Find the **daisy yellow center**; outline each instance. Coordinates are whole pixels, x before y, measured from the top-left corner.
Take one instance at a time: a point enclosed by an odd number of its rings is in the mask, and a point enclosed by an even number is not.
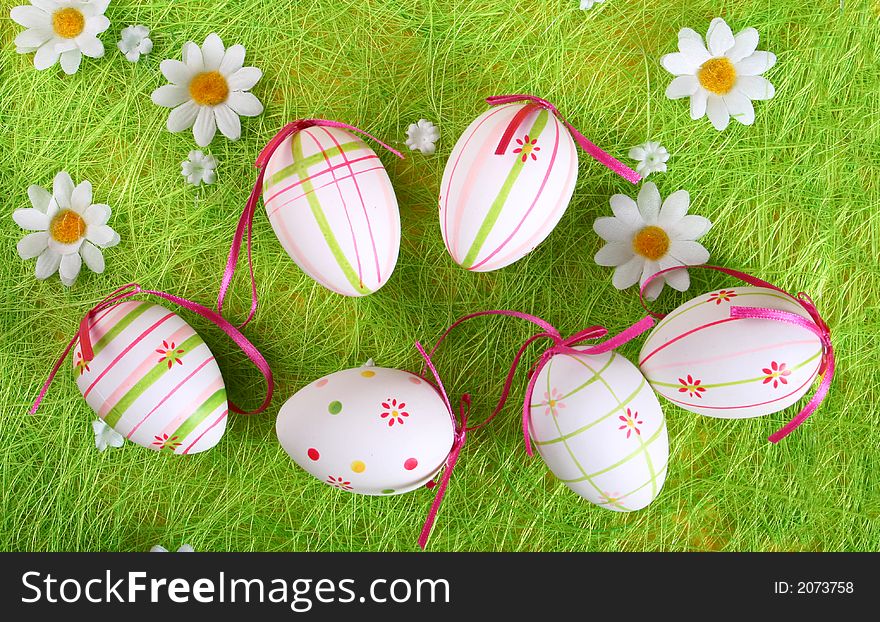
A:
[[[717,95],[725,95],[731,91],[735,83],[737,75],[736,70],[732,62],[726,57],[708,59],[698,70],[697,75],[700,84],[707,90]]]
[[[81,34],[85,26],[85,18],[82,12],[77,9],[70,7],[66,7],[55,12],[52,17],[52,24],[54,32],[59,36],[63,38],[74,38]]]
[[[53,239],[62,244],[71,244],[79,240],[84,236],[86,229],[86,223],[80,215],[68,209],[59,212],[52,220],[50,226],[50,233]]]
[[[223,102],[227,99],[229,92],[229,86],[224,76],[217,71],[210,71],[197,74],[191,81],[189,85],[189,92],[192,98],[197,104],[211,106],[217,105]]]
[[[668,234],[661,228],[653,225],[644,227],[633,237],[632,244],[632,248],[635,253],[650,260],[656,261],[665,256],[669,249],[670,241]]]

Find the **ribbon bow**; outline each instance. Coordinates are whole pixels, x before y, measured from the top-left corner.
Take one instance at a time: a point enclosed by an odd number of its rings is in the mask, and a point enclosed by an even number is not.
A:
[[[607,335],[607,330],[600,326],[593,326],[580,331],[565,339],[554,326],[539,318],[526,313],[508,310],[487,310],[467,315],[457,320],[443,333],[429,354],[418,341],[415,346],[424,360],[425,365],[436,381],[436,387],[446,405],[456,431],[454,440],[438,489],[419,538],[419,546],[424,549],[443,499],[451,476],[469,432],[485,427],[499,414],[508,400],[515,374],[526,351],[532,343],[541,339],[552,339],[552,345],[544,350],[529,372],[529,381],[523,401],[522,422],[523,435],[527,454],[533,456],[529,430],[530,407],[536,381],[543,367],[555,356],[561,354],[577,355],[588,354],[600,354],[611,350],[633,339],[653,326],[654,318],[648,315],[614,337],[586,349],[576,349],[577,345]],[[467,425],[471,399],[469,394],[463,394],[457,421],[446,391],[432,358],[443,341],[459,325],[474,318],[489,315],[499,315],[526,320],[538,326],[542,330],[528,338],[518,350],[514,357],[498,402],[492,413],[481,423],[471,426]]]
[[[531,95],[521,94],[493,96],[486,98],[487,103],[492,106],[525,101],[531,102],[520,110],[511,120],[496,148],[495,154],[500,156],[504,154],[517,129],[528,115],[535,110],[543,108],[550,112],[564,124],[580,147],[588,154],[614,172],[635,185],[641,180],[641,176],[590,141],[576,128],[564,118],[553,104],[541,98]]]
[[[748,284],[773,290],[783,294],[800,304],[811,319],[807,319],[798,314],[777,309],[732,305],[729,312],[730,318],[743,318],[764,319],[787,323],[803,328],[813,333],[820,339],[822,346],[822,356],[818,373],[821,378],[819,386],[810,400],[796,416],[781,428],[769,436],[768,440],[775,444],[790,434],[816,411],[827,395],[834,375],[835,362],[830,330],[827,324],[821,316],[810,296],[803,292],[793,296],[784,290],[768,282],[740,271],[711,265],[677,266],[659,271],[647,279],[642,285],[640,291],[640,301],[649,314],[659,319],[666,315],[653,313],[645,304],[644,293],[649,283],[661,275],[675,270],[691,268],[701,268],[717,271],[734,277]]]
[[[238,327],[243,329],[254,317],[258,302],[252,255],[252,234],[253,220],[262,190],[266,168],[272,155],[287,138],[309,127],[332,127],[357,132],[371,139],[390,152],[402,159],[405,157],[399,152],[372,135],[351,125],[335,121],[320,119],[301,119],[286,124],[262,149],[255,162],[255,167],[259,170],[257,178],[238,222],[228,256],[217,299],[217,312],[221,314],[224,301],[236,271],[241,248],[246,233],[247,257],[251,288],[251,306],[247,319]]]
[[[80,322],[77,333],[72,337],[61,355],[54,365],[38,396],[30,410],[30,414],[35,414],[64,361],[76,343],[80,343],[82,357],[86,363],[94,359],[94,353],[90,335],[90,330],[97,315],[124,300],[139,294],[148,294],[164,299],[196,313],[212,322],[227,334],[244,352],[260,371],[266,380],[267,390],[263,402],[255,409],[251,411],[243,410],[230,401],[229,408],[235,413],[248,415],[257,414],[265,410],[271,401],[274,389],[274,382],[272,372],[268,363],[256,347],[234,326],[216,312],[197,303],[164,292],[144,289],[136,283],[129,283],[115,290],[86,313]]]

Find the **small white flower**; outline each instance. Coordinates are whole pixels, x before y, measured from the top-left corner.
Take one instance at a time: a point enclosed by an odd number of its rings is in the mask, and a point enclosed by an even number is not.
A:
[[[431,122],[425,119],[421,119],[416,123],[410,124],[407,131],[407,136],[406,145],[412,150],[418,150],[424,154],[433,154],[436,149],[435,143],[440,137],[439,129]]]
[[[177,551],[179,553],[191,553],[195,551],[192,546],[187,544],[183,544]],[[150,552],[168,552],[168,550],[160,545],[154,545],[150,550]]]
[[[105,263],[101,249],[115,246],[120,240],[118,234],[107,224],[112,210],[105,204],[92,204],[92,184],[85,180],[75,187],[69,174],[62,170],[54,177],[52,194],[38,185],[31,185],[28,189],[28,194],[33,207],[14,210],[13,217],[15,222],[24,229],[35,232],[24,237],[17,245],[19,256],[25,260],[37,257],[35,275],[38,280],[46,279],[57,271],[63,284],[68,287],[72,286],[80,272],[83,261],[93,272],[100,273],[104,271]]]
[[[194,150],[189,152],[188,159],[181,162],[182,174],[190,185],[199,186],[201,183],[212,184],[216,181],[216,174],[215,169],[217,165],[216,158],[210,155],[206,155],[200,150]]]
[[[588,10],[592,8],[595,4],[600,3],[604,3],[605,0],[580,0],[580,10]]]
[[[103,452],[108,446],[117,448],[122,447],[124,440],[123,436],[118,433],[101,419],[92,422],[92,425],[95,437],[95,444],[98,451]]]
[[[625,289],[639,282],[641,286],[651,276],[661,270],[677,266],[702,264],[709,260],[709,252],[696,241],[708,232],[712,225],[710,221],[702,216],[688,215],[690,197],[687,191],[679,190],[673,193],[661,204],[661,196],[655,184],[647,181],[641,188],[637,202],[625,195],[617,194],[611,197],[610,203],[614,216],[597,218],[593,227],[596,233],[608,243],[595,254],[596,264],[615,267],[612,283],[618,289]],[[654,279],[646,290],[645,295],[648,300],[655,300],[662,290],[665,282],[678,291],[688,290],[690,282],[687,270],[676,270]]]
[[[191,128],[197,144],[204,147],[210,144],[218,127],[223,135],[232,140],[237,140],[242,132],[239,116],[254,117],[262,113],[264,108],[260,101],[249,91],[262,77],[262,71],[255,67],[243,67],[246,48],[238,44],[225,49],[222,41],[217,34],[211,33],[201,47],[190,41],[183,46],[182,56],[183,62],[171,59],[163,60],[160,65],[161,72],[171,84],[160,87],[152,93],[152,101],[159,106],[173,108],[167,120],[167,129],[171,132],[178,132]]]
[[[770,100],[775,92],[773,85],[761,75],[775,65],[776,55],[765,51],[756,51],[760,34],[755,28],[747,28],[734,36],[728,24],[720,17],[711,21],[706,38],[707,48],[701,36],[689,27],[679,31],[678,52],[665,55],[661,58],[662,67],[676,76],[666,90],[666,96],[671,99],[690,97],[691,118],[697,120],[706,115],[717,130],[722,131],[727,127],[731,116],[744,125],[751,125],[756,117],[751,100]]]
[[[31,4],[12,8],[10,15],[13,20],[27,29],[15,37],[16,51],[21,54],[35,52],[34,65],[39,70],[47,69],[55,65],[60,58],[61,69],[70,76],[78,70],[83,55],[93,58],[104,56],[104,46],[97,36],[109,28],[110,22],[104,14],[110,0],[31,0]]]
[[[149,37],[150,31],[145,25],[133,25],[125,28],[121,31],[121,38],[117,45],[118,48],[130,62],[138,62],[142,54],[147,54],[151,52],[153,48],[153,42]]]
[[[670,157],[667,149],[658,142],[647,142],[632,148],[629,152],[629,157],[637,161],[636,171],[644,178],[655,172],[667,172],[667,167],[666,163]]]

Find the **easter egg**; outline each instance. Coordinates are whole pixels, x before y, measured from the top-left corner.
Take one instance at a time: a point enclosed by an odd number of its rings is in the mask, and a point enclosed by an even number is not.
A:
[[[376,153],[361,139],[343,129],[317,126],[304,129],[285,139],[270,157],[265,171],[263,197],[268,218],[281,244],[296,264],[313,279],[330,290],[348,296],[364,296],[376,291],[387,282],[397,262],[400,243],[400,219],[396,197],[385,168]]]
[[[194,454],[209,449],[218,443],[225,431],[228,408],[224,382],[212,352],[195,330],[176,314],[159,305],[140,301],[124,301],[100,312],[91,321],[89,332],[95,358],[84,362],[79,343],[73,352],[73,368],[77,385],[89,405],[103,421],[125,438],[150,449],[179,454]]]
[[[613,511],[627,512],[644,508],[659,494],[666,477],[669,449],[665,418],[659,403],[645,378],[631,362],[614,351],[595,355],[556,354],[540,371],[530,403],[530,433],[534,445],[554,475],[573,491],[590,502]]]
[[[784,310],[812,321],[802,306],[788,294],[766,288],[749,286],[724,289],[696,297],[668,314],[653,330],[645,341],[639,358],[641,370],[657,392],[683,408],[699,414],[722,418],[742,418],[762,416],[782,410],[795,402],[807,392],[816,377],[822,361],[822,343],[814,333],[802,327],[774,320],[730,317],[730,306],[757,307]]]
[[[469,270],[482,272],[495,270],[513,263],[531,251],[547,237],[562,217],[572,196],[577,176],[577,150],[567,128],[548,110],[535,107],[519,124],[503,155],[494,153],[513,118],[528,104],[508,104],[491,108],[474,120],[457,142],[448,160],[442,180],[439,202],[439,216],[442,235],[447,249],[456,263]]]
[[[280,444],[298,465],[320,480],[339,489],[369,495],[387,495],[403,493],[421,486],[433,478],[444,464],[453,444],[454,432],[452,420],[443,400],[433,386],[416,375],[401,370],[375,367],[363,367],[336,372],[313,382],[294,394],[281,408],[275,425]]]

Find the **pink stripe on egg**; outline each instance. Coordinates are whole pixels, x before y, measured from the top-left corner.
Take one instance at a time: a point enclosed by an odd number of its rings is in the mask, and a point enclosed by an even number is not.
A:
[[[732,321],[736,321],[744,318],[727,318],[702,325],[684,333],[668,341],[655,349],[639,362],[639,367],[647,361],[657,353],[672,344],[690,335],[710,327],[727,323]]]
[[[158,437],[164,434],[170,435],[187,419],[195,412],[197,408],[207,400],[212,395],[224,387],[222,376],[218,375],[204,390],[201,394],[191,400],[192,408],[190,411],[185,410],[180,412],[177,417],[170,421],[162,431],[157,434]]]
[[[203,437],[206,434],[228,415],[228,409],[224,409],[221,415],[209,426],[180,454],[187,454]]]
[[[674,362],[652,366],[652,373],[663,369],[679,367],[679,368],[702,364],[719,362],[735,357],[788,346],[816,344],[818,339],[804,340],[791,341],[775,344],[766,345],[747,350],[743,350],[718,356],[701,359]]]
[[[312,190],[303,193],[285,201],[285,202],[277,206],[269,213],[267,209],[267,214],[270,218],[276,214],[277,212],[291,203],[305,197],[310,194],[329,186],[353,177],[362,174],[378,170],[384,170],[384,166],[380,164],[379,166],[369,168],[357,171],[352,175],[348,175],[329,181],[325,184],[320,186],[313,186]],[[376,157],[364,158],[362,159],[379,159]],[[384,188],[388,184],[383,184]]]
[[[268,205],[272,201],[288,191],[299,186],[308,181],[312,180],[325,174],[340,168],[351,168],[350,165],[367,160],[379,159],[375,153],[351,160],[347,160],[347,163],[339,164],[315,173],[315,174],[298,181],[278,191],[267,199],[264,200],[264,205]]]

